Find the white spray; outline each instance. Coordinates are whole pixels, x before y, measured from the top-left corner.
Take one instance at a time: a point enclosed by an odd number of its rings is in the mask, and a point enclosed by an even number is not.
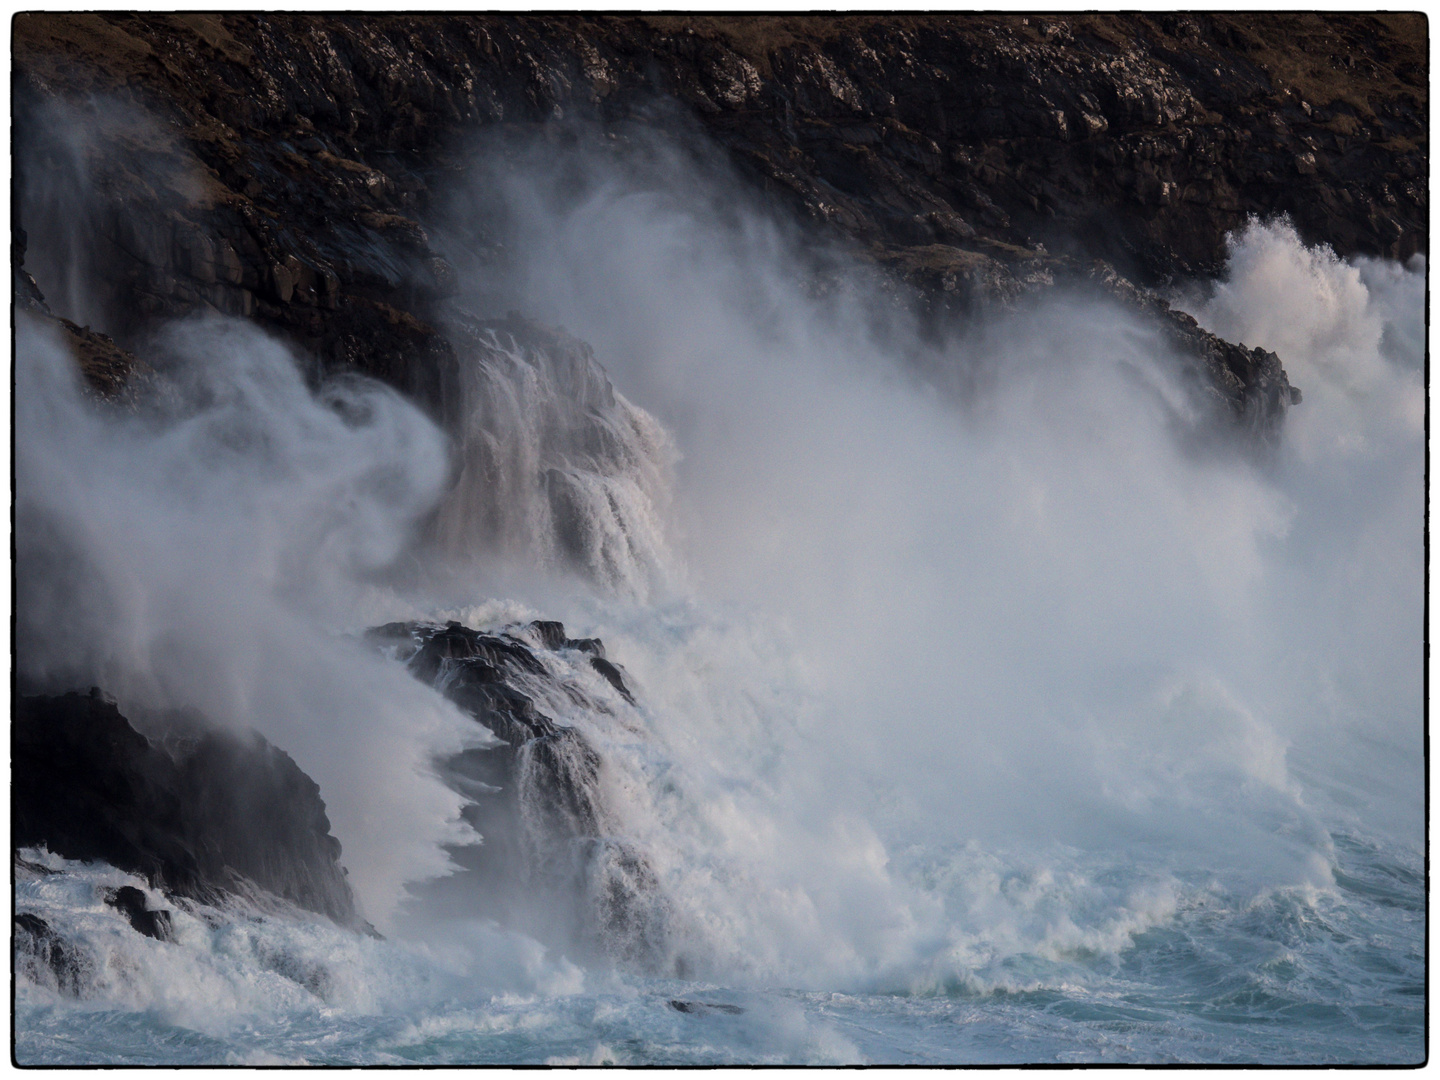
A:
[[[460,799],[432,776],[432,755],[488,736],[436,695],[354,640],[341,636],[366,577],[386,567],[413,537],[416,519],[438,498],[446,468],[442,438],[418,412],[392,392],[371,384],[330,385],[319,400],[307,390],[289,350],[243,323],[214,320],[176,326],[154,354],[173,358],[168,415],[100,410],[81,393],[71,357],[43,326],[23,318],[17,332],[16,441],[19,658],[23,692],[103,685],[138,722],[162,709],[198,708],[212,722],[257,730],[289,753],[319,783],[353,883],[370,917],[383,923],[400,898],[404,882],[445,872],[448,860],[438,845],[466,835],[457,817]]]
[[[883,338],[860,283],[818,301],[803,288],[807,264],[761,216],[708,210],[719,182],[694,176],[678,187],[589,161],[593,185],[577,194],[529,174],[508,193],[521,259],[513,290],[590,341],[620,385],[676,433],[678,528],[701,608],[574,607],[633,670],[673,764],[651,833],[671,855],[672,887],[714,930],[729,963],[819,983],[904,970],[972,970],[976,957],[1068,940],[1110,949],[1170,913],[1197,873],[1244,895],[1278,887],[1329,888],[1334,857],[1330,832],[1345,817],[1413,850],[1420,816],[1421,416],[1416,324],[1422,266],[1349,265],[1303,245],[1285,225],[1255,226],[1235,238],[1228,278],[1189,304],[1205,325],[1278,352],[1304,394],[1271,461],[1228,439],[1184,391],[1177,358],[1137,316],[1088,296],[1059,294],[944,345],[929,344],[892,314]],[[1093,875],[1115,860],[1144,866],[1127,888],[1101,887]],[[1032,923],[1041,896],[1065,918]],[[949,369],[985,378],[924,378]],[[1287,311],[1289,333],[1263,319]],[[1335,799],[1343,773],[1352,810]],[[957,400],[934,385],[971,387]],[[1039,891],[1015,892],[1016,872]]]
[[[1012,955],[1122,950],[1137,931],[1171,917],[1198,874],[1240,891],[1329,885],[1331,784],[1343,767],[1358,775],[1359,821],[1413,844],[1419,815],[1420,392],[1413,311],[1418,267],[1351,266],[1305,248],[1281,226],[1253,227],[1235,241],[1229,279],[1190,303],[1202,323],[1278,352],[1305,396],[1270,464],[1216,441],[1154,329],[1093,297],[1058,295],[946,345],[927,344],[901,315],[878,320],[864,284],[843,281],[828,301],[803,288],[808,266],[781,232],[743,206],[714,215],[716,185],[667,160],[659,186],[605,173],[577,199],[529,180],[509,193],[519,246],[512,287],[528,309],[584,337],[638,408],[614,398],[629,465],[589,467],[529,414],[559,407],[552,361],[493,339],[461,466],[461,482],[436,520],[451,553],[481,542],[544,583],[511,598],[601,637],[635,677],[644,740],[600,729],[617,817],[643,848],[713,971],[800,984],[910,986],[968,979]],[[85,642],[74,667],[100,671],[138,701],[183,702],[267,733],[318,779],[372,915],[409,879],[439,872],[457,804],[421,763],[461,729],[434,696],[316,631],[354,619],[355,584],[403,550],[409,526],[441,493],[445,462],[434,432],[391,396],[369,388],[340,403],[349,423],[307,396],[275,346],[247,330],[211,327],[189,354],[252,358],[206,384],[220,401],[156,435],[86,417],[21,363],[20,511],[77,550],[109,608],[36,640]],[[597,512],[576,560],[601,586],[590,595],[553,582],[557,521],[537,492],[547,470],[563,469]],[[656,416],[678,445],[672,522],[662,523],[669,456]],[[694,584],[688,591],[665,546],[675,536]],[[1262,320],[1281,306],[1301,314],[1290,331]],[[70,674],[64,650],[44,654],[41,670]],[[56,365],[53,349],[30,337],[21,352]],[[1141,867],[1124,885],[1105,877],[1117,863]],[[483,601],[488,577],[452,604]]]

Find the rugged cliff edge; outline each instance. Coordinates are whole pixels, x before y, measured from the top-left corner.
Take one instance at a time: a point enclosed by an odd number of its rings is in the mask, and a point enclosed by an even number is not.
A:
[[[1339,252],[1406,256],[1427,246],[1427,60],[1424,16],[1300,14],[641,17],[202,15],[65,14],[18,15],[13,33],[18,137],[15,260],[37,277],[55,313],[119,342],[81,341],[100,380],[156,319],[209,308],[253,318],[285,335],[326,369],[363,370],[410,393],[442,418],[453,417],[457,359],[437,316],[456,279],[427,232],[468,132],[537,129],[560,117],[587,118],[611,130],[677,118],[719,143],[756,186],[906,281],[941,315],[1085,276],[1124,299],[1175,276],[1215,271],[1226,234],[1252,214],[1289,213],[1308,242],[1328,242]],[[1280,364],[1206,336],[1141,294],[1153,315],[1206,357],[1217,390],[1237,416],[1276,415],[1291,398]],[[82,258],[107,291],[73,311],[58,297],[64,259]],[[89,141],[74,139],[45,111],[63,100],[89,118]],[[58,220],[69,183],[86,185],[86,220]]]

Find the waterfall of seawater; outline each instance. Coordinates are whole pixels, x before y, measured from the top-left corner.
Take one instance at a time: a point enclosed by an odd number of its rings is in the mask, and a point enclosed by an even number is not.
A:
[[[666,542],[664,520],[674,453],[668,433],[647,413],[618,394],[586,344],[522,320],[489,325],[467,318],[457,324],[465,416],[457,436],[458,474],[438,513],[434,530],[443,553],[462,560],[474,554],[522,557],[547,570],[571,569],[609,591],[642,598],[667,585],[675,572]]]

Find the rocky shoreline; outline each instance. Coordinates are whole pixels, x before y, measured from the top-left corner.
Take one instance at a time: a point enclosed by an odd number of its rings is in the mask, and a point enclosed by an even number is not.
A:
[[[358,932],[377,933],[358,910],[318,786],[288,755],[258,735],[224,731],[193,714],[152,718],[142,734],[101,690],[17,697],[12,724],[12,841],[17,868],[42,875],[52,871],[20,853],[31,849],[78,862],[99,861],[142,878],[166,900],[216,906],[238,899],[265,907],[277,899]],[[602,953],[650,968],[668,962],[654,874],[642,852],[612,835],[614,824],[599,781],[603,759],[581,729],[546,716],[544,700],[610,717],[618,704],[635,705],[622,668],[609,660],[599,639],[570,639],[559,622],[542,621],[488,632],[459,624],[394,623],[369,630],[366,641],[441,693],[494,737],[492,744],[464,751],[435,765],[447,783],[467,799],[461,815],[484,842],[450,849],[455,873],[430,887],[509,924],[541,906],[560,910],[578,894],[581,903],[564,913],[579,940]],[[80,952],[34,913],[20,912],[14,922],[27,955],[49,968],[62,991],[78,993]],[[169,939],[171,910],[151,906],[142,890],[127,886],[106,891],[103,899],[145,937]]]
[[[574,523],[582,497],[622,510],[602,487],[609,468],[651,452],[640,412],[618,397],[588,347],[519,313],[466,324],[451,307],[462,274],[442,253],[447,198],[476,134],[625,144],[630,132],[661,125],[716,148],[760,203],[898,285],[903,302],[937,327],[1062,286],[1092,288],[1158,327],[1237,426],[1270,440],[1300,396],[1275,352],[1220,340],[1162,299],[1167,283],[1219,269],[1227,235],[1253,215],[1289,214],[1304,240],[1350,254],[1403,259],[1428,248],[1428,59],[1424,16],[1312,14],[837,16],[370,16],[23,13],[14,20],[16,168],[12,249],[17,309],[55,324],[95,395],[125,399],[148,379],[147,338],[163,322],[206,311],[249,319],[290,344],[314,378],[355,372],[396,387],[438,422],[463,450],[458,479],[488,493],[502,480],[544,503],[568,557],[600,567],[622,556]],[[258,738],[195,730],[166,745],[146,738],[100,692],[14,699],[12,846],[110,862],[178,895],[205,901],[252,886],[363,931],[318,788],[283,751]],[[556,679],[538,656],[558,654],[633,706],[630,687],[596,640],[570,640],[558,623],[539,622],[513,634],[417,623],[385,626],[371,636],[498,738],[499,746],[449,763],[454,782],[482,792],[465,812],[480,831],[514,839],[463,865],[472,878],[503,877],[525,860],[552,859],[546,874],[583,876],[609,913],[613,949],[648,963],[666,950],[645,906],[645,856],[608,840],[595,787],[601,757],[582,735],[537,711],[525,681]],[[594,474],[525,461],[510,471],[495,449],[499,407],[470,382],[514,354],[555,376],[546,433]],[[163,937],[165,921],[133,888],[108,899],[140,933]],[[16,922],[64,982],[65,948],[36,917]],[[503,269],[506,247],[480,226],[464,234],[471,258]],[[450,531],[528,543],[507,521],[470,517]],[[529,782],[546,842],[523,836],[514,790]],[[554,691],[597,710],[574,676]]]
[[[98,860],[140,876],[165,893],[207,903],[260,890],[348,927],[370,930],[357,911],[317,785],[283,752],[257,735],[234,734],[170,718],[160,741],[142,735],[101,691],[17,697],[12,718],[12,847],[41,848],[72,860]],[[155,920],[131,896],[114,898],[136,929],[158,937]]]

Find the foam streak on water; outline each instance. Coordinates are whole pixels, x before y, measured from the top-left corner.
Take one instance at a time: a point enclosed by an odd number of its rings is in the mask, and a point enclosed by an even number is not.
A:
[[[766,1062],[997,1063],[1020,1061],[1399,1062],[1415,1060],[1423,1027],[1423,954],[1415,942],[1423,914],[1419,874],[1349,840],[1342,842],[1340,887],[1323,897],[1279,893],[1247,900],[1195,889],[1170,916],[1113,951],[1046,949],[1000,962],[972,981],[926,992],[801,991],[588,973],[493,925],[450,925],[442,942],[373,941],[303,916],[195,907],[175,915],[176,941],[160,943],[136,934],[96,897],[99,888],[142,883],[120,872],[37,857],[62,871],[19,882],[17,904],[44,917],[85,951],[84,997],[79,1003],[32,974],[22,951],[17,989],[17,1054],[21,1063],[480,1063],[681,1064]],[[739,1005],[744,1013],[680,1013],[667,1003],[676,999]]]

